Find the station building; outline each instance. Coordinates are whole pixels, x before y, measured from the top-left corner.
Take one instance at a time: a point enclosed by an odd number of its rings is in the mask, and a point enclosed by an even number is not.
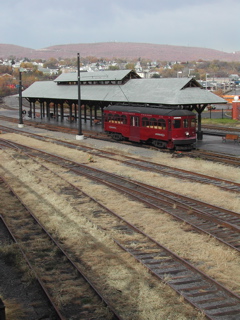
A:
[[[30,116],[36,118],[36,106],[40,110],[39,115],[41,119],[46,118],[50,121],[54,118],[54,120],[62,122],[67,115],[71,121],[75,121],[79,118],[78,111],[78,103],[80,100],[81,108],[81,116],[86,122],[87,116],[87,109],[89,109],[90,127],[99,116],[100,109],[100,117],[103,124],[103,108],[111,104],[140,105],[146,107],[166,107],[180,109],[186,109],[197,112],[197,138],[202,141],[201,118],[201,114],[209,104],[225,104],[227,101],[203,88],[194,78],[165,78],[143,79],[134,70],[120,70],[118,71],[80,72],[80,76],[78,79],[78,73],[66,73],[62,74],[53,81],[38,81],[22,92],[22,97],[28,100],[30,104]]]

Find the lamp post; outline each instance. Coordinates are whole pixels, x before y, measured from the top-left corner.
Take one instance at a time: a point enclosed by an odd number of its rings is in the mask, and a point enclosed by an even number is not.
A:
[[[22,107],[22,76],[20,70],[19,71],[19,122],[18,126],[19,128],[23,128],[24,126],[23,122]]]
[[[78,135],[76,135],[76,140],[82,140],[84,139],[84,135],[82,133],[81,113],[81,94],[80,77],[80,56],[78,52],[77,59],[78,77]]]

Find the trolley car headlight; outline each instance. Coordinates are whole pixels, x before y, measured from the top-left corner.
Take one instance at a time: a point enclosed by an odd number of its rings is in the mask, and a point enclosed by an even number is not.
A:
[[[185,132],[185,135],[188,136],[189,136],[189,132]]]

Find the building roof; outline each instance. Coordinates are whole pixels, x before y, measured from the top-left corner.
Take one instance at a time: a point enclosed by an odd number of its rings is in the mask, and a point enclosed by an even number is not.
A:
[[[99,82],[104,81],[122,81],[125,77],[133,75],[135,77],[141,78],[134,71],[130,70],[117,70],[115,71],[107,71],[87,72],[80,72],[80,81],[83,82],[88,81],[92,82],[95,81]],[[74,82],[78,81],[78,76],[77,72],[74,72],[70,73],[64,73],[57,77],[54,81],[58,83],[70,82]]]
[[[124,84],[100,84],[102,83],[81,85],[81,101],[85,101],[113,103],[121,102],[128,103],[151,104],[176,105],[216,104],[223,104],[227,101],[207,90],[203,89],[201,85],[193,78],[158,78],[156,79],[130,79]],[[28,88],[22,92],[22,98],[60,100],[78,100],[78,87],[76,81],[77,74],[63,74],[54,81],[39,81],[34,83]],[[108,75],[109,79],[121,80],[129,74],[129,70],[119,71],[97,72],[95,76],[96,81],[100,81],[100,74],[112,74],[112,76]],[[94,72],[81,73],[81,82],[90,74],[94,77]],[[66,84],[70,81],[76,84]]]

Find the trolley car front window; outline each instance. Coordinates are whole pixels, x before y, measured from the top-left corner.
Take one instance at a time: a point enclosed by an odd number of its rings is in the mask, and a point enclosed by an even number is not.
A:
[[[173,127],[176,128],[174,129],[181,128],[181,120],[179,119],[180,120],[176,119],[178,120],[174,119],[173,123]]]

